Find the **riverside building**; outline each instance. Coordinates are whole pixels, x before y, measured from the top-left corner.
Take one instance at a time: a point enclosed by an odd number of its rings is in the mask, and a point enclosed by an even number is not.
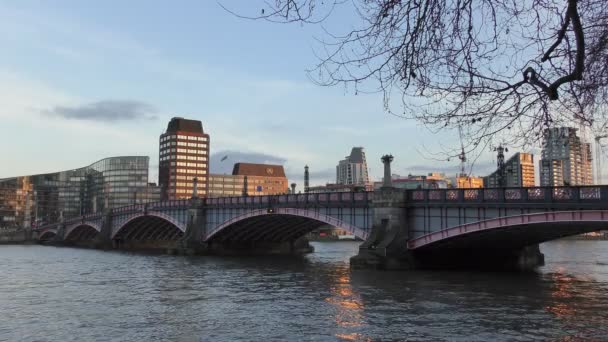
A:
[[[204,132],[201,121],[174,117],[168,124],[166,132],[160,135],[159,142],[159,183],[163,200],[189,198],[193,196],[194,178],[198,179],[198,196],[206,197],[208,193],[209,147],[209,135]]]
[[[344,160],[340,160],[336,168],[336,184],[347,185],[365,185],[370,183],[369,180],[368,171],[365,154],[363,147],[353,147],[349,156],[346,156]]]
[[[541,186],[562,186],[589,185],[593,184],[591,145],[581,140],[576,133],[577,129],[569,127],[563,127],[559,128],[552,128],[544,130],[544,135],[540,173]]]
[[[283,166],[278,165],[247,163],[236,163],[234,167],[231,175],[213,174],[209,175],[209,197],[244,196],[242,195],[253,196],[284,194],[288,192],[288,181]]]
[[[502,166],[499,166],[497,170],[488,176],[484,177],[484,185],[489,188],[506,187],[535,187],[535,176],[534,155],[528,153],[518,152],[507,160]]]
[[[57,222],[61,216],[69,218],[117,207],[156,201],[160,200],[157,186],[148,183],[149,158],[144,156],[109,157],[85,167],[58,172],[0,179],[0,227],[31,227],[42,224]]]

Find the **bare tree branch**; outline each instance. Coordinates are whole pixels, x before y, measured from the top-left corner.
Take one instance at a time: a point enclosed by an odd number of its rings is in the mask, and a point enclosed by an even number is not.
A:
[[[598,132],[608,128],[608,0],[290,0],[269,0],[262,3],[261,16],[255,15],[249,18],[289,23],[294,22],[324,24],[334,19],[356,18],[350,29],[344,32],[326,32],[326,37],[320,41],[317,64],[308,71],[311,79],[323,86],[343,85],[357,92],[379,92],[383,94],[384,108],[391,114],[417,120],[435,132],[464,126],[467,142],[471,147],[485,146],[488,140],[507,135],[513,143],[529,144],[541,139],[543,130],[549,126],[588,124]]]

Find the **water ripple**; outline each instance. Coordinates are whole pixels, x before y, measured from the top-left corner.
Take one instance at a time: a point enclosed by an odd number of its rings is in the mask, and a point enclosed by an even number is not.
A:
[[[283,341],[287,340],[322,341],[455,341],[606,340],[608,333],[608,243],[592,241],[560,241],[541,246],[549,264],[533,274],[455,272],[380,272],[350,271],[347,259],[357,252],[357,243],[316,243],[314,254],[301,258],[236,258],[153,256],[130,253],[33,246],[0,246],[0,262],[3,278],[0,282],[0,341]]]

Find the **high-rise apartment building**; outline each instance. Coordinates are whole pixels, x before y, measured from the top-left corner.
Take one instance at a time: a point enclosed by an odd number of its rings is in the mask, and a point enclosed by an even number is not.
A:
[[[336,184],[341,184],[345,185],[358,184],[363,185],[369,183],[369,179],[365,153],[362,147],[353,147],[349,156],[346,156],[344,160],[340,160],[336,168]]]
[[[209,135],[205,133],[201,122],[197,120],[190,120],[179,117],[175,117],[170,120],[166,132],[160,135],[159,146],[159,185],[161,186],[163,199],[171,199],[190,198],[193,194],[193,181],[196,176],[198,180],[198,196],[206,198],[208,191],[208,181]]]
[[[541,186],[557,186],[580,185],[588,185],[593,184],[591,146],[588,142],[583,142],[576,134],[577,129],[568,127],[545,129],[544,136],[540,174]]]
[[[484,186],[489,188],[504,187],[535,187],[535,176],[534,157],[531,153],[518,152],[511,157],[500,167],[494,172],[488,176],[484,177]]]

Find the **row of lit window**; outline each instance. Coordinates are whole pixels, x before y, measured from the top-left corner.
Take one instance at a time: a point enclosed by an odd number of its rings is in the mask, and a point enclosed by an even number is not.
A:
[[[192,194],[193,191],[190,189],[177,189],[176,188],[175,193],[186,194]],[[204,190],[199,190],[198,193],[200,194],[204,194],[207,192]]]
[[[183,160],[204,161],[207,161],[207,157],[189,156],[180,156],[177,158],[178,156],[176,155],[170,155],[166,156],[161,156],[159,160],[161,161],[170,160],[174,160],[178,159]]]
[[[204,143],[193,143],[180,141],[176,142],[174,141],[170,141],[172,142],[167,142],[160,145],[160,149],[163,149],[172,146],[194,147],[201,148],[206,148],[208,144]]]
[[[194,169],[177,169],[175,173],[180,174],[191,174],[206,175],[207,173],[207,171],[206,170]]]
[[[204,137],[193,136],[179,135],[167,135],[169,136],[162,137],[160,140],[161,142],[178,139],[189,140],[206,142],[208,138]]]
[[[207,179],[206,178],[205,176],[198,176],[200,177],[195,176],[177,175],[171,175],[170,178],[172,180],[183,180],[192,181],[195,177],[197,178],[199,182],[203,182]]]
[[[171,165],[175,165],[176,164],[177,166],[192,167],[204,168],[207,165],[200,163],[182,162],[176,162],[178,163],[172,162],[171,161]]]
[[[168,154],[171,153],[182,153],[199,154],[206,155],[208,151],[204,150],[199,150],[175,148],[172,148],[170,149],[161,150],[159,154],[162,155]]]

